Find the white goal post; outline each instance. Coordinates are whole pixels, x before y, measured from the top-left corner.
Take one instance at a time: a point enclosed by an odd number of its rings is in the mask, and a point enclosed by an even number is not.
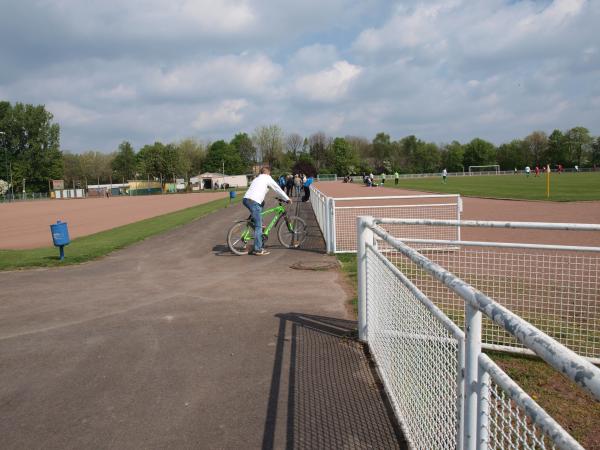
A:
[[[495,165],[476,165],[470,166],[468,167],[469,175],[473,175],[475,173],[482,173],[487,174],[492,173],[499,174],[500,170],[500,166],[497,164],[493,164]]]

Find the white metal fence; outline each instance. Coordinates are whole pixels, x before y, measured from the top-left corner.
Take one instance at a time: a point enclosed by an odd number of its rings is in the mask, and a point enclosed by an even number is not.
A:
[[[335,253],[356,252],[356,217],[364,215],[381,217],[430,219],[445,220],[460,220],[462,205],[460,195],[454,194],[442,194],[422,195],[334,198],[328,197],[315,187],[311,186],[311,202],[326,243],[328,252]],[[398,227],[394,224],[385,225],[387,230],[396,236],[429,239],[460,239],[460,228],[451,226],[423,226],[417,225],[410,227],[404,226]]]
[[[482,316],[486,317],[557,370],[570,378],[600,400],[600,370],[502,305],[385,231],[374,218],[361,217],[358,224],[359,337],[368,344],[393,406],[411,446],[420,449],[497,449],[516,448],[533,449],[558,448],[563,449],[582,448],[579,444],[490,359],[481,352]],[[426,276],[462,301],[464,333],[418,285]],[[413,274],[423,272],[414,281]],[[380,251],[383,241],[387,251]]]
[[[429,240],[402,238],[403,242],[420,249],[422,254],[489,296],[574,351],[596,363],[600,363],[600,247],[568,246],[551,244],[532,244],[497,242],[493,235],[495,229],[535,229],[537,240],[554,240],[547,233],[560,231],[565,239],[570,239],[569,235],[587,231],[600,232],[600,225],[502,222],[478,221],[436,221],[381,219],[380,223],[411,227],[418,225],[471,227],[491,230],[490,242]],[[457,324],[462,325],[464,321],[463,301],[395,251],[390,251],[387,257],[402,271],[410,275],[411,280]],[[484,320],[482,338],[485,348],[529,353],[512,335],[488,320]]]

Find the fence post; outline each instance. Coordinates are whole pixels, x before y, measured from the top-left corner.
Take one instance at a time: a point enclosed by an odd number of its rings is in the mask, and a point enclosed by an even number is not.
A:
[[[490,384],[490,375],[479,365],[478,377],[479,379],[478,405],[477,446],[477,450],[487,450],[489,438],[489,422],[488,424],[490,401],[490,394],[489,390]]]
[[[324,223],[325,233],[326,249],[327,253],[331,253],[331,246],[330,231],[331,227],[330,212],[330,207],[331,207],[330,203],[329,198],[325,197],[325,208],[324,215],[325,225]]]
[[[335,204],[335,199],[331,198],[329,199],[330,205],[330,213],[329,217],[330,225],[330,231],[331,253],[336,253],[336,227]]]
[[[373,233],[370,227],[372,227],[374,222],[372,217],[364,216],[359,216],[357,219],[357,268],[358,290],[358,331],[359,341],[368,342],[367,302],[367,277],[366,242],[373,243]]]
[[[477,429],[478,395],[479,391],[478,378],[479,363],[478,359],[481,352],[481,331],[482,313],[466,302],[465,311],[465,381],[464,392],[465,396],[464,407],[464,439],[463,441],[465,450],[477,450]]]

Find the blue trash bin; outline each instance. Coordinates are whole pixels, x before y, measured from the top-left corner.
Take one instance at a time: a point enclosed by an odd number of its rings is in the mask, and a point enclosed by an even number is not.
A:
[[[64,258],[64,246],[69,244],[70,240],[68,230],[67,223],[63,223],[59,219],[56,224],[50,225],[51,232],[54,246],[59,247],[61,262]]]
[[[230,191],[229,193],[230,203],[230,205],[232,201],[236,196],[236,192],[234,191]]]

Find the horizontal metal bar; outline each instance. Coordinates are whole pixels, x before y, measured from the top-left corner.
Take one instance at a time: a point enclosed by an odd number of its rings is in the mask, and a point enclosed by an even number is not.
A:
[[[339,201],[369,200],[375,200],[398,199],[406,199],[429,198],[458,198],[461,196],[458,194],[438,194],[440,195],[432,194],[427,194],[423,195],[419,195],[397,196],[384,196],[362,197],[346,197],[342,198],[336,197],[332,199]]]
[[[375,223],[388,224],[421,225],[448,226],[500,228],[511,229],[530,229],[553,230],[588,231],[600,231],[600,224],[559,223],[533,222],[517,222],[495,221],[451,220],[423,219],[405,219],[383,218],[374,218]]]
[[[436,244],[458,246],[485,247],[510,248],[536,249],[549,250],[574,251],[600,252],[600,247],[576,246],[553,245],[549,244],[535,244],[513,243],[492,242],[484,241],[467,241],[445,240],[428,239],[408,238],[397,238],[406,243]]]
[[[538,357],[533,351],[527,348],[517,347],[506,345],[490,344],[482,343],[482,348],[493,351],[505,352],[509,353],[525,355],[534,356]],[[600,358],[594,357],[588,357],[580,355],[593,364],[598,365],[600,364]]]
[[[369,243],[365,243],[366,247],[374,252],[374,253],[378,258],[402,283],[417,299],[420,303],[428,309],[456,339],[464,340],[464,332],[450,319],[417,287],[393,264],[378,251],[376,247]]]
[[[596,399],[600,399],[600,370],[584,358],[578,355],[514,313],[437,264],[431,261],[398,239],[393,237],[379,226],[372,226],[373,233],[395,248],[474,307],[498,324],[524,345],[532,350],[545,361],[557,370],[567,376],[580,386],[592,394]]]
[[[479,363],[490,376],[493,381],[504,390],[513,401],[521,408],[537,427],[543,431],[552,441],[557,447],[563,450],[583,450],[583,447],[566,431],[542,408],[513,380],[485,354],[479,354]]]
[[[401,208],[430,207],[449,206],[455,208],[457,205],[457,203],[436,203],[434,204],[422,204],[400,205],[375,205],[353,206],[347,206],[343,207],[337,206],[335,208],[336,210],[343,209],[353,209],[376,208]]]

